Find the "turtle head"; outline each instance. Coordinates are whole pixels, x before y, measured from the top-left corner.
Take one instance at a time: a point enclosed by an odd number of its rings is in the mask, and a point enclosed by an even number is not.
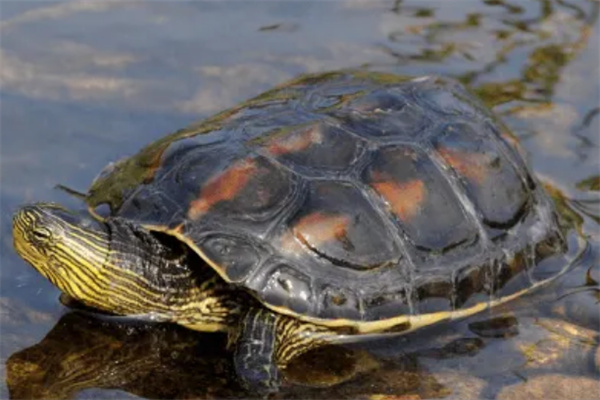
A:
[[[86,215],[70,211],[56,204],[50,203],[38,203],[25,206],[18,210],[13,219],[13,236],[14,246],[19,255],[62,291],[78,300],[91,304],[96,303],[90,300],[98,296],[98,292],[91,289],[95,284],[90,283],[100,281],[100,275],[107,256],[109,252],[108,232],[105,224],[97,221]]]
[[[13,217],[13,234],[14,246],[19,255],[63,292],[87,306],[115,314],[126,315],[148,316],[152,319],[171,320],[194,329],[207,331],[224,330],[229,323],[229,314],[239,306],[231,291],[217,279],[215,272],[209,268],[190,268],[204,264],[198,255],[170,236],[153,233],[119,218],[111,218],[104,222],[98,221],[86,214],[74,212],[52,203],[38,203],[22,207]]]

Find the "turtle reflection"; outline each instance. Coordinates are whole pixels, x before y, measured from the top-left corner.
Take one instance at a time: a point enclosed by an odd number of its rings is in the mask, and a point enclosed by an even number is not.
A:
[[[213,396],[226,397],[241,393],[228,379],[230,366],[225,352],[224,339],[221,335],[202,334],[167,324],[134,323],[99,319],[80,312],[72,312],[63,316],[54,327],[40,343],[12,355],[7,362],[7,383],[11,398],[72,398],[80,391],[92,388],[120,389],[142,397],[159,398],[209,397]]]
[[[117,317],[101,317],[85,312],[75,311],[64,315],[40,343],[13,354],[7,361],[7,382],[10,398],[65,399],[81,397],[83,391],[95,389],[113,389],[146,398],[238,398],[249,396],[235,380],[231,359],[226,352],[226,335],[201,333],[185,329],[175,325],[125,320]],[[405,395],[410,396],[433,397],[448,393],[448,389],[439,384],[430,373],[420,366],[415,355],[388,359],[376,358],[366,351],[357,347],[327,346],[298,357],[285,372],[286,385],[275,398],[355,398],[357,394],[368,396]]]

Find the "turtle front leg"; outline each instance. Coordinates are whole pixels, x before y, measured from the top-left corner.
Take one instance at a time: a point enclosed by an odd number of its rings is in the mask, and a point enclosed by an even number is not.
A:
[[[279,371],[283,368],[292,360],[303,353],[331,342],[335,336],[335,332],[327,328],[275,313],[265,308],[253,307],[247,311],[241,320],[237,331],[230,336],[230,340],[235,342],[234,364],[237,375],[245,387],[252,391],[265,392],[275,392],[279,389],[280,381]]]
[[[276,315],[264,309],[258,308],[252,308],[242,317],[237,332],[231,333],[230,342],[235,341],[234,365],[237,376],[245,387],[253,391],[266,392],[277,391],[279,384],[279,373],[276,363],[277,333]]]

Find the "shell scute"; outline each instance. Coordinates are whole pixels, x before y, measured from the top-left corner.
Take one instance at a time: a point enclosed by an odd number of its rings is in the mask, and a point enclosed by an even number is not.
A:
[[[483,222],[491,228],[512,226],[522,216],[529,201],[530,194],[521,177],[515,169],[508,158],[488,136],[483,136],[471,125],[463,123],[448,125],[441,135],[434,139],[434,145],[437,152],[452,169],[460,176],[467,193],[483,216]]]
[[[455,277],[456,292],[455,303],[455,307],[460,308],[467,308],[476,304],[489,301],[492,293],[492,282],[493,272],[488,262],[482,265],[471,265],[459,270]]]
[[[218,265],[229,278],[233,282],[242,282],[259,265],[262,257],[258,250],[259,248],[256,243],[244,237],[238,235],[218,233],[205,236],[198,241],[207,257]]]
[[[321,289],[320,310],[320,314],[327,318],[345,318],[355,320],[361,318],[360,305],[360,301],[358,295],[353,291],[347,288],[341,288],[326,284]]]
[[[227,201],[232,201],[238,196],[240,192],[244,191],[252,179],[258,172],[258,168],[254,159],[244,159],[230,167],[218,175],[212,178],[202,187],[198,198],[192,201],[189,206],[188,213],[188,217],[192,219],[197,219],[211,210],[211,208],[219,203]]]
[[[229,165],[223,170],[218,171],[200,186],[198,196],[190,201],[187,214],[190,219],[195,220],[206,218],[212,219],[239,220],[254,222],[268,221],[291,201],[298,187],[297,177],[289,171],[273,164],[270,160],[261,156],[243,158]]]
[[[363,306],[366,314],[369,320],[379,320],[388,318],[392,314],[409,316],[414,314],[413,301],[409,297],[411,294],[407,284],[396,288],[392,285],[384,290],[371,292],[364,296]]]
[[[375,90],[364,96],[351,100],[336,114],[343,122],[345,127],[360,136],[377,141],[385,141],[403,139],[413,139],[427,127],[430,121],[423,109],[417,106],[406,93],[396,89]]]
[[[423,150],[407,145],[388,146],[375,153],[373,160],[364,173],[364,179],[382,198],[416,247],[441,251],[471,239],[477,235],[477,229],[462,206],[453,191],[440,172]]]
[[[266,280],[262,285],[261,293],[270,304],[281,306],[299,313],[304,313],[314,306],[313,296],[314,296],[311,284],[311,279],[307,274],[300,272],[298,268],[286,263],[281,263],[275,265],[266,276]]]
[[[420,282],[416,285],[417,289],[417,295],[419,311],[421,313],[433,313],[448,310],[453,308],[454,304],[455,287],[450,275],[437,276],[428,276],[420,280]]]
[[[481,101],[467,92],[464,87],[454,80],[438,77],[431,78],[422,80],[413,86],[411,91],[419,103],[425,108],[434,110],[441,115],[479,117],[490,117],[491,113],[489,111]]]
[[[322,121],[301,126],[281,129],[268,136],[262,145],[267,154],[293,169],[306,176],[322,177],[333,174],[337,174],[350,170],[363,151],[364,143],[359,139],[349,134],[341,128]]]
[[[385,226],[380,215],[376,213],[371,205],[356,187],[346,183],[331,181],[316,181],[311,183],[306,199],[299,210],[288,223],[286,240],[294,240],[298,245],[298,250],[307,261],[312,257],[324,259],[342,269],[350,269],[366,271],[384,266],[402,256],[398,244],[393,239],[393,235]]]

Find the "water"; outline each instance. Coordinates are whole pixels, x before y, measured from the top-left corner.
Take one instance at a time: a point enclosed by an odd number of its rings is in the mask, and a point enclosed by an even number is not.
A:
[[[0,283],[0,366],[8,380],[0,381],[0,397],[100,398],[245,396],[230,378],[230,362],[220,338],[170,327],[106,321],[71,312],[59,302],[59,292],[13,252],[9,218],[20,204],[33,201],[56,201],[70,207],[81,207],[77,200],[53,188],[60,183],[83,191],[106,164],[133,153],[151,141],[255,95],[301,73],[360,67],[409,75],[438,74],[453,76],[470,85],[502,118],[520,140],[534,171],[549,187],[563,214],[577,225],[592,246],[580,265],[551,287],[485,314],[400,337],[344,349],[330,349],[301,362],[328,367],[307,377],[305,367],[290,372],[290,381],[324,387],[345,379],[349,381],[328,388],[290,387],[280,396],[295,398],[375,398],[465,398],[586,397],[597,387],[600,356],[598,351],[600,266],[597,261],[600,213],[598,183],[600,154],[597,1],[460,1],[450,2],[419,1],[237,2],[34,2],[3,1],[0,5],[1,106],[0,110],[1,238]]]

